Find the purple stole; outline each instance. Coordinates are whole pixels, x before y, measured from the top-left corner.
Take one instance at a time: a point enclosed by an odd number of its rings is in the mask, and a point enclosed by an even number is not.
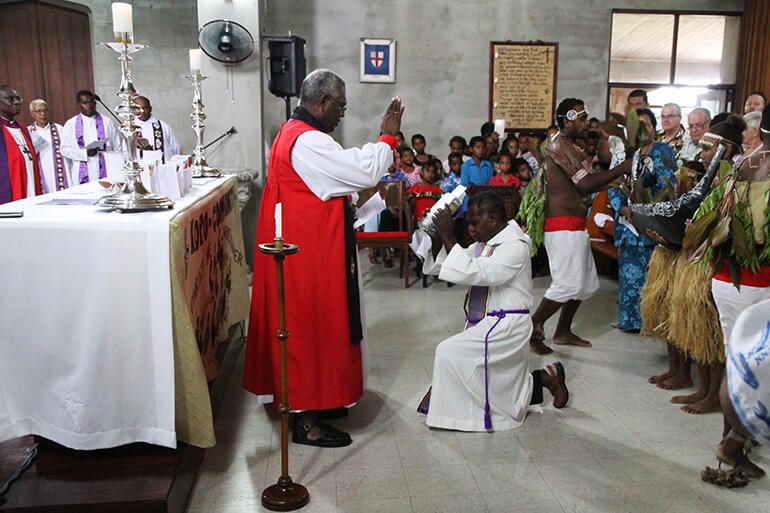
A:
[[[55,172],[56,182],[56,191],[60,191],[69,187],[68,179],[67,175],[64,171],[64,164],[62,156],[60,152],[61,139],[58,130],[53,122],[49,122],[53,151],[52,155]],[[45,181],[45,175],[42,171],[41,165],[41,177],[42,193],[48,193],[53,191]],[[38,128],[34,122],[32,126],[32,131],[36,131]],[[40,156],[38,152],[38,161],[40,160]]]
[[[8,203],[12,201],[12,195],[7,154],[7,149],[4,131],[0,123],[0,204]]]
[[[77,115],[75,130],[77,143],[80,149],[85,149],[85,145],[83,133],[83,127],[82,112]],[[94,115],[97,131],[97,137],[101,140],[106,139],[103,121],[101,116],[98,112]],[[87,183],[89,179],[87,160],[80,162],[79,173],[79,184]],[[103,155],[99,149],[98,153],[99,163],[99,179],[106,178],[106,163]]]

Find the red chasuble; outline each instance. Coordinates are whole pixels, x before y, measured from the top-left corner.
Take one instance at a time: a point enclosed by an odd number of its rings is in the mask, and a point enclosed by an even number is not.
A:
[[[292,119],[283,125],[271,148],[267,183],[262,197],[257,229],[257,243],[272,242],[275,234],[274,212],[276,203],[282,202],[282,232],[285,242],[300,245],[300,252],[285,259],[284,268],[288,354],[288,398],[292,410],[315,410],[336,408],[357,402],[363,393],[362,359],[360,345],[351,344],[346,283],[344,212],[346,198],[336,197],[323,202],[307,186],[293,168],[291,161],[291,150],[297,138],[303,133],[315,129],[304,122]],[[276,406],[280,401],[280,349],[276,334],[278,327],[276,269],[274,259],[255,250],[253,288],[243,387],[258,395],[273,394]]]
[[[7,121],[3,120],[4,122],[0,127],[3,139],[0,149],[0,179],[0,203],[19,200],[28,197],[28,187],[33,187],[36,195],[42,194],[39,166],[31,139],[25,127],[19,127],[28,147],[32,152],[31,156],[33,163],[35,184],[27,184],[27,170],[25,158],[15,139],[5,127]]]

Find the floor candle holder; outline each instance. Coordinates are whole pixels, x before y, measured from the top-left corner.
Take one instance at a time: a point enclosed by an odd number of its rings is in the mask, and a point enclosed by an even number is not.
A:
[[[287,340],[290,334],[286,329],[285,302],[283,266],[283,262],[286,256],[297,253],[300,249],[298,245],[284,244],[282,237],[275,237],[273,244],[259,244],[260,253],[271,255],[276,263],[278,302],[279,328],[276,334],[280,345],[281,383],[281,401],[279,405],[279,410],[281,418],[281,453],[282,473],[276,484],[270,486],[263,491],[261,502],[265,508],[275,511],[292,511],[303,507],[309,502],[309,494],[307,488],[300,484],[293,482],[288,472],[288,426],[290,407],[288,400],[287,358]]]
[[[141,169],[136,159],[137,142],[141,132],[140,127],[134,123],[140,109],[134,101],[137,93],[132,83],[130,65],[131,59],[130,54],[135,53],[143,49],[146,45],[132,43],[130,38],[123,38],[122,41],[100,43],[117,53],[121,64],[121,84],[116,94],[121,98],[121,103],[116,109],[118,118],[122,121],[118,129],[122,136],[125,143],[127,158],[122,167],[122,171],[125,177],[125,183],[121,186],[116,184],[113,192],[99,199],[96,204],[101,207],[110,208],[119,212],[129,212],[167,209],[172,208],[174,203],[166,197],[149,192],[140,180]]]
[[[202,102],[201,87],[201,82],[208,77],[201,74],[200,70],[195,69],[190,75],[185,75],[185,77],[192,82],[194,94],[191,117],[193,121],[192,128],[196,137],[196,146],[193,153],[193,161],[191,166],[193,178],[210,177],[221,177],[220,170],[213,168],[206,163],[206,151],[203,144],[203,135],[205,128],[204,121],[207,117],[203,111],[204,106]]]

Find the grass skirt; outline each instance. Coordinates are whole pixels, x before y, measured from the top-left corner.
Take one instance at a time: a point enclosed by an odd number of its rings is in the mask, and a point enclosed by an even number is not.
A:
[[[641,334],[667,340],[670,321],[670,296],[674,275],[675,265],[679,251],[660,246],[656,246],[650,259],[647,279],[641,293],[641,305],[642,327]]]
[[[668,332],[669,340],[687,355],[701,364],[725,363],[725,353],[718,311],[711,295],[711,268],[699,264],[689,265],[685,264],[692,252],[688,250],[684,250],[679,253],[675,266],[676,271],[670,296],[671,314]]]

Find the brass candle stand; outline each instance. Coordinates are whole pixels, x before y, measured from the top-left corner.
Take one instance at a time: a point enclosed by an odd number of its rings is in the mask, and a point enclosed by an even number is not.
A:
[[[281,417],[281,455],[282,473],[276,484],[270,486],[263,491],[261,502],[266,509],[277,511],[292,511],[303,507],[309,502],[309,494],[307,488],[300,484],[292,481],[288,471],[288,428],[290,408],[288,399],[287,364],[287,340],[290,334],[286,329],[285,302],[283,262],[287,255],[292,255],[299,251],[299,246],[291,244],[284,244],[283,238],[277,236],[272,244],[259,244],[259,252],[272,256],[276,264],[276,278],[278,297],[279,328],[276,334],[280,345],[281,383],[281,401],[279,405],[279,410]]]
[[[130,33],[123,33],[116,38],[120,41],[101,43],[117,53],[121,64],[121,84],[116,94],[122,99],[121,103],[117,108],[117,116],[122,122],[118,129],[123,137],[127,154],[127,158],[122,166],[122,170],[125,176],[125,183],[121,186],[117,184],[112,188],[111,192],[97,201],[97,205],[101,207],[110,208],[119,212],[131,212],[173,208],[174,203],[166,197],[149,192],[140,180],[141,169],[136,159],[136,148],[141,129],[135,122],[139,109],[134,100],[137,94],[132,82],[130,66],[131,59],[130,55],[143,49],[147,45],[135,44]]]
[[[202,102],[201,82],[209,77],[201,74],[200,70],[195,69],[190,75],[184,76],[193,83],[194,94],[191,117],[193,124],[192,128],[196,136],[196,146],[193,153],[193,161],[191,167],[193,178],[210,177],[221,177],[221,172],[217,169],[213,168],[208,165],[206,161],[206,152],[203,142],[203,135],[205,128],[204,122],[207,117],[203,111],[204,105]]]

